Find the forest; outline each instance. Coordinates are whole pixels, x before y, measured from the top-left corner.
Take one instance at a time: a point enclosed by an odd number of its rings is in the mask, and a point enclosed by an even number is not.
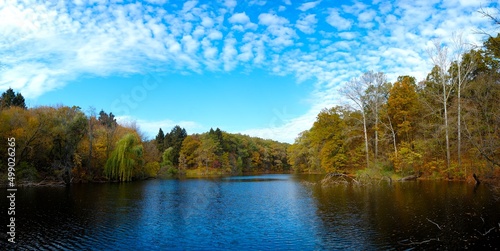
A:
[[[185,129],[176,126],[166,133],[160,128],[155,139],[147,139],[135,124],[118,124],[112,112],[108,113],[102,110],[97,114],[93,108],[85,112],[78,106],[41,106],[27,109],[23,95],[9,88],[0,96],[0,135],[2,139],[15,138],[16,146],[15,166],[17,180],[31,183],[54,181],[61,183],[127,181],[161,177],[194,177],[220,175],[237,175],[245,173],[344,173],[353,175],[384,176],[400,176],[416,174],[431,178],[468,179],[474,174],[490,177],[499,177],[500,154],[500,35],[488,38],[481,47],[473,47],[462,41],[461,36],[455,36],[452,46],[447,47],[436,41],[429,53],[434,67],[421,82],[411,76],[402,75],[392,84],[383,72],[368,71],[344,84],[341,94],[348,101],[345,105],[326,108],[319,113],[311,129],[302,132],[292,145],[238,134],[227,133],[217,128],[201,134],[188,134]],[[2,180],[7,181],[6,158],[0,158]],[[0,152],[6,153],[9,145],[0,143]]]
[[[43,106],[27,109],[22,93],[16,93],[11,88],[1,95],[0,122],[0,135],[7,143],[7,138],[15,138],[16,145],[15,168],[16,180],[31,184],[44,181],[67,183],[90,182],[127,181],[159,177],[163,178],[188,176],[231,175],[260,172],[287,172],[291,169],[287,162],[287,148],[289,144],[242,135],[223,132],[218,128],[205,133],[188,135],[185,129],[175,125],[166,135],[161,128],[155,139],[147,140],[135,124],[122,125],[117,122],[114,115],[101,110],[98,115],[91,109],[87,115],[78,107],[59,106],[55,107]],[[8,143],[0,145],[0,151],[7,153]],[[7,180],[7,168],[2,168],[3,181]],[[1,158],[1,167],[7,167],[6,159]]]
[[[301,133],[294,143],[288,150],[289,162],[295,172],[334,172],[373,176],[401,176],[413,174],[430,178],[469,179],[475,173],[490,177],[499,177],[500,157],[500,34],[486,40],[481,48],[473,48],[463,41],[460,36],[455,36],[452,46],[446,47],[437,41],[429,52],[434,66],[425,79],[418,82],[414,77],[402,75],[393,83],[388,82],[384,73],[370,71],[350,80],[342,90],[342,95],[349,100],[349,104],[325,109],[319,113],[312,128]]]

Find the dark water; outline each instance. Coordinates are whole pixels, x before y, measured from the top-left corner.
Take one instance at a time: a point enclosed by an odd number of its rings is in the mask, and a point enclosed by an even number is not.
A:
[[[9,244],[6,239],[7,227],[2,228],[0,249],[41,250],[257,250],[358,250],[467,249],[498,250],[500,241],[500,203],[488,187],[481,185],[475,189],[473,185],[464,183],[422,181],[364,186],[342,185],[325,188],[313,184],[319,176],[263,175],[220,179],[156,180],[123,184],[90,184],[76,185],[69,188],[23,188],[18,190],[16,210],[16,245]],[[2,199],[2,225],[8,225],[6,200]],[[6,199],[6,191],[2,188],[1,196]]]

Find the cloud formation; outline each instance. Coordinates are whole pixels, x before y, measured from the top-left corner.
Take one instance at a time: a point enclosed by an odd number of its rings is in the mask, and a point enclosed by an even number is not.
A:
[[[314,8],[319,4],[321,3],[321,0],[317,0],[317,1],[308,2],[304,3],[297,8],[298,9],[302,11],[306,11],[310,9]]]

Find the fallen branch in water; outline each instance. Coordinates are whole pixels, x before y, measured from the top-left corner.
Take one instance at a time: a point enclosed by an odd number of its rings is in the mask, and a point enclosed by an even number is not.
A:
[[[328,173],[322,180],[321,182],[322,186],[327,186],[333,184],[337,184],[341,183],[345,184],[349,184],[349,182],[346,178],[353,180],[352,178],[345,174],[339,173]]]
[[[418,172],[417,174],[407,176],[400,179],[397,181],[404,181],[415,180],[420,177],[422,176],[422,172]]]
[[[435,222],[427,218],[426,217],[427,220],[435,225],[440,229],[438,230],[442,230],[441,226],[439,225]]]
[[[433,241],[440,241],[440,239],[438,238],[434,238],[436,239],[431,239],[418,242],[414,242],[412,241],[409,243],[407,243],[397,242],[402,245],[408,245],[406,246],[413,245],[419,245],[427,243]]]
[[[492,228],[485,232],[484,234],[479,231],[475,229],[477,232],[484,236],[485,236],[491,232],[491,231],[495,229],[495,227],[492,227]]]

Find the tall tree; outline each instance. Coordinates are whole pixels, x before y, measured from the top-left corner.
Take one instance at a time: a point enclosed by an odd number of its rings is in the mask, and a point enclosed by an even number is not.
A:
[[[347,159],[345,145],[346,136],[345,138],[346,127],[342,112],[343,107],[334,107],[330,109],[324,109],[318,114],[316,122],[314,123],[310,134],[311,138],[311,142],[315,148],[319,149],[319,156],[322,169],[327,172],[334,172],[343,169],[346,165]]]
[[[53,140],[53,167],[59,170],[63,169],[62,178],[66,184],[70,184],[72,180],[72,173],[71,171],[74,165],[73,160],[78,144],[85,134],[87,127],[87,121],[86,117],[79,107],[74,106],[72,107],[62,107],[56,110],[55,118],[53,120],[54,125],[53,125],[51,137]]]
[[[497,101],[500,96],[500,86],[499,82],[500,78],[500,33],[496,38],[490,37],[484,44],[484,50],[475,53],[475,67],[472,75],[473,79],[464,89],[464,103],[465,109],[463,122],[466,136],[473,147],[487,162],[491,166],[495,166],[500,167],[500,102]]]
[[[457,88],[457,152],[458,168],[461,169],[461,163],[462,131],[461,127],[462,125],[462,120],[461,116],[462,112],[462,104],[461,95],[462,91],[470,81],[474,70],[476,61],[474,57],[476,54],[464,40],[461,34],[453,36],[453,42],[455,57],[455,59],[450,70],[452,78]],[[466,176],[466,169],[465,174]]]
[[[443,109],[443,117],[445,134],[446,154],[446,164],[447,170],[450,170],[451,154],[450,155],[449,126],[448,110],[449,100],[450,96],[453,90],[453,85],[448,74],[450,66],[450,62],[448,54],[448,48],[442,45],[440,41],[434,40],[433,47],[429,50],[429,54],[436,70],[437,76],[436,80],[441,86],[441,96],[439,101],[442,103]],[[448,172],[449,176],[451,174]]]
[[[92,167],[92,155],[93,151],[94,133],[94,129],[96,121],[95,108],[93,107],[89,107],[88,129],[89,149],[87,167],[87,171],[92,172],[93,168]]]
[[[362,75],[361,79],[364,83],[364,86],[367,86],[366,91],[365,97],[368,109],[369,109],[371,116],[374,121],[374,156],[376,160],[378,158],[379,146],[379,133],[380,109],[387,99],[388,88],[387,87],[387,80],[385,74],[381,72],[377,72],[369,71]]]
[[[415,78],[408,76],[400,76],[390,90],[387,105],[388,115],[391,122],[395,124],[395,131],[398,142],[403,140],[410,143],[412,142],[414,138],[415,126],[418,118],[417,117],[419,109],[418,98],[415,85]]]
[[[365,150],[366,166],[369,167],[369,151],[368,144],[367,121],[367,111],[368,111],[367,107],[366,98],[365,94],[367,89],[366,82],[362,81],[358,78],[354,78],[346,83],[345,87],[342,91],[344,95],[353,102],[356,107],[361,111],[362,115],[363,128],[365,144]]]
[[[109,115],[105,112],[102,109],[99,114],[99,116],[98,120],[102,126],[104,126],[105,133],[106,137],[106,149],[105,154],[106,152],[106,157],[104,158],[108,159],[110,155],[111,151],[113,151],[114,146],[115,136],[116,130],[118,125],[116,121],[115,117],[111,111]]]
[[[164,145],[165,136],[163,130],[160,128],[158,133],[156,137],[155,138],[156,145],[159,152],[163,152],[164,151],[165,143]]]

